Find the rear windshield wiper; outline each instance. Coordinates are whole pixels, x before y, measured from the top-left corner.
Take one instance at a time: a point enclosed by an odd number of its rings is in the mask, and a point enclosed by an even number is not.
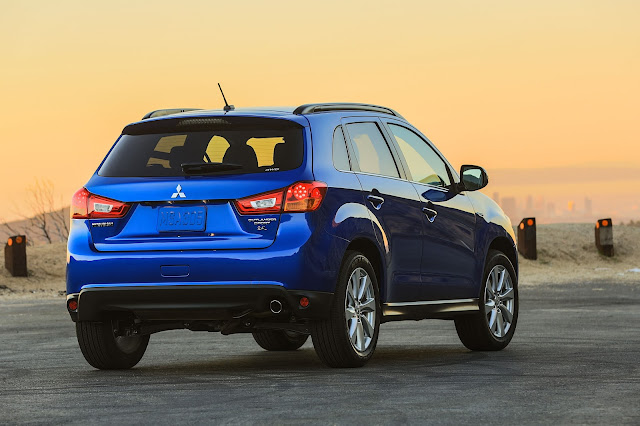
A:
[[[186,174],[192,175],[201,174],[205,174],[228,171],[241,169],[243,166],[238,164],[228,163],[218,163],[213,162],[209,163],[185,163],[181,164],[182,171]]]

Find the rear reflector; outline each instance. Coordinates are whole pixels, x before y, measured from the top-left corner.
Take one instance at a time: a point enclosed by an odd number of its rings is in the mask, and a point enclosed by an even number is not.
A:
[[[327,185],[322,182],[312,181],[314,182],[297,182],[288,187],[239,199],[235,201],[236,208],[241,215],[250,215],[289,212],[307,212],[316,210],[320,205],[326,193]]]
[[[74,312],[76,311],[78,307],[78,303],[77,300],[73,299],[69,299],[67,303],[67,306],[69,311]]]
[[[119,218],[124,216],[130,207],[129,204],[113,200],[90,193],[86,188],[82,188],[73,195],[71,209],[71,215],[72,219],[89,219],[112,218]]]

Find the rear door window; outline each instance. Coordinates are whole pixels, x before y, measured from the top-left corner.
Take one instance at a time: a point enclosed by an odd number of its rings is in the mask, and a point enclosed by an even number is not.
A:
[[[373,122],[364,122],[360,123],[351,123],[346,125],[349,136],[352,142],[352,146],[360,171],[380,175],[394,177],[400,177],[398,169],[390,150],[377,124]]]
[[[155,123],[143,123],[126,127],[120,139],[103,163],[97,174],[108,177],[134,177],[183,176],[182,163],[228,163],[241,166],[240,169],[220,171],[210,174],[217,175],[248,173],[259,173],[291,170],[301,166],[303,157],[303,128],[294,123],[283,120],[263,119],[213,119],[209,122],[205,119],[198,119],[195,124],[180,125],[181,120],[165,120]]]

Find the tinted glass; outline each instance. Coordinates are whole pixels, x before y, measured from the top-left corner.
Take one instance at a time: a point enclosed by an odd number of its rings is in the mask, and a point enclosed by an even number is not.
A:
[[[348,157],[344,135],[341,126],[338,126],[335,130],[333,138],[333,162],[336,169],[339,170],[349,171],[350,167]]]
[[[302,163],[303,149],[303,136],[301,128],[290,124],[261,123],[261,120],[227,121],[219,120],[212,125],[200,123],[195,127],[187,125],[160,123],[155,127],[150,123],[145,123],[137,128],[128,127],[99,170],[99,175],[110,177],[131,177],[184,176],[181,165],[185,163],[229,163],[241,165],[241,169],[216,172],[211,176],[246,173],[258,173],[289,170],[299,167]]]
[[[354,123],[347,125],[349,135],[353,143],[354,154],[358,163],[360,170],[364,172],[394,177],[400,177],[394,160],[387,144],[383,137],[381,132],[376,123]]]
[[[408,165],[413,181],[443,187],[449,187],[450,181],[446,164],[430,146],[422,138],[412,131],[401,126],[389,124],[390,129],[396,140]]]

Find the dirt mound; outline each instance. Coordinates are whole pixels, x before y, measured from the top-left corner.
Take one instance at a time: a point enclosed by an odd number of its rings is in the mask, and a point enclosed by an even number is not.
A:
[[[607,281],[640,282],[640,227],[626,226],[622,225],[614,226],[614,244],[615,256],[611,258],[600,255],[595,247],[594,224],[549,224],[537,226],[537,238],[538,260],[534,261],[525,259],[520,256],[520,283],[525,284],[573,282],[578,281]]]
[[[8,271],[4,267],[4,257],[2,257],[2,264],[0,270],[0,296],[22,297],[43,296],[54,296],[63,295],[65,291],[66,256],[66,243],[62,242],[32,246],[27,246],[27,264],[29,275],[28,277],[12,277]]]

